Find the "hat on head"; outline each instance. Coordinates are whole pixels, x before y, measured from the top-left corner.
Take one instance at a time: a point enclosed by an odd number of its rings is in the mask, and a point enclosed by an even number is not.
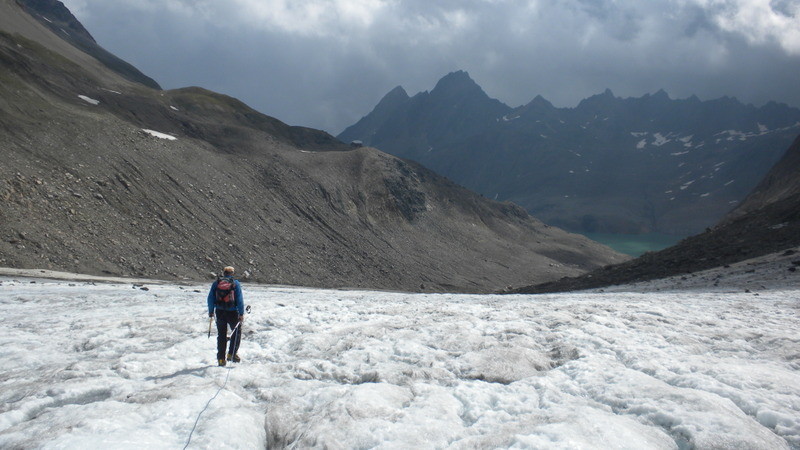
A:
[[[234,267],[230,266],[226,266],[223,270],[223,273],[227,275],[229,274],[233,274],[235,272]]]

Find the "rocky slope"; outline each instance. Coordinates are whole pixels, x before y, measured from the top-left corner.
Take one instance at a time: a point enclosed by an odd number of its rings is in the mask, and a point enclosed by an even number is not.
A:
[[[630,283],[688,274],[774,253],[793,258],[798,264],[784,264],[783,270],[794,274],[800,264],[795,249],[800,243],[800,140],[799,136],[780,160],[742,205],[727,216],[716,226],[700,234],[686,239],[674,246],[655,253],[648,253],[637,259],[620,264],[602,268],[585,275],[521,288],[514,292],[533,293],[567,291]],[[796,283],[799,278],[792,276]]]
[[[0,149],[5,163],[0,167],[0,266],[60,270],[83,273],[170,279],[198,279],[230,263],[242,277],[261,282],[331,287],[355,287],[412,290],[486,292],[532,279],[544,281],[578,273],[625,258],[584,238],[542,224],[514,205],[489,201],[419,166],[369,148],[352,149],[324,132],[288,125],[250,109],[240,101],[198,88],[162,91],[131,80],[56,35],[12,0],[1,0],[0,13]]]
[[[72,45],[95,58],[105,66],[129,80],[137,82],[156,89],[161,89],[156,81],[145,75],[133,66],[117,57],[98,45],[94,38],[61,2],[57,0],[16,0],[17,4],[23,7],[29,15],[37,20],[51,31],[61,36]]]
[[[728,97],[704,102],[695,97],[673,101],[664,91],[638,98],[620,99],[608,91],[584,100],[576,108],[556,108],[541,96],[515,109],[490,98],[465,72],[454,72],[441,79],[433,90],[409,97],[400,87],[389,93],[370,114],[338,136],[343,140],[358,140],[404,158],[410,158],[490,198],[513,201],[547,223],[580,232],[642,233],[654,231],[676,235],[694,234],[717,222],[751,191],[800,131],[800,110],[776,102],[757,108]]]
[[[737,218],[765,207],[772,203],[778,202],[800,194],[800,135],[798,137],[779,162],[770,170],[761,182],[744,200],[742,204],[725,217],[723,222],[729,222]]]

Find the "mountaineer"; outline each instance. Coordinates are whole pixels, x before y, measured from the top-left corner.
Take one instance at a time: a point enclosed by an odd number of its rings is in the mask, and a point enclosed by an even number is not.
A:
[[[223,275],[217,278],[212,285],[207,298],[209,318],[216,318],[217,330],[217,359],[219,366],[226,366],[226,361],[240,362],[238,351],[241,339],[241,324],[243,320],[245,311],[244,304],[240,282],[233,277],[235,271],[233,267],[228,266],[223,269]],[[226,347],[228,327],[231,328],[230,346],[226,357]]]

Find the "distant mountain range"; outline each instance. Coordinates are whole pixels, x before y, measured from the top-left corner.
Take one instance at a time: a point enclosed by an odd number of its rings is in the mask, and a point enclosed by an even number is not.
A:
[[[685,236],[712,226],[741,201],[773,166],[800,131],[800,109],[773,102],[760,107],[743,104],[731,97],[702,101],[695,97],[679,100],[672,99],[663,91],[637,98],[618,98],[609,90],[581,101],[576,108],[557,108],[539,95],[527,104],[514,109],[487,95],[464,71],[458,71],[443,77],[431,91],[409,96],[401,86],[390,91],[369,114],[337,136],[345,142],[356,140],[403,158],[412,159],[491,199],[512,201],[547,223],[578,232],[640,233],[655,232]]]
[[[265,283],[421,291],[485,292],[573,275],[628,258],[585,238],[542,224],[516,205],[490,201],[418,165],[370,148],[353,149],[323,131],[291,126],[253,110],[240,101],[198,87],[164,90],[130,65],[102,50],[62,3],[54,0],[0,0],[0,200],[0,266],[177,280],[202,278],[226,265],[234,265],[240,277]]]
[[[537,293],[579,290],[643,281],[687,274],[727,265],[772,253],[783,252],[781,256],[792,256],[791,265],[786,266],[782,275],[786,280],[795,280],[795,286],[799,281],[800,258],[795,247],[800,246],[800,136],[798,136],[782,157],[744,201],[716,225],[700,234],[685,239],[674,246],[624,263],[608,266],[578,277],[562,279],[517,289],[512,292],[521,293]]]

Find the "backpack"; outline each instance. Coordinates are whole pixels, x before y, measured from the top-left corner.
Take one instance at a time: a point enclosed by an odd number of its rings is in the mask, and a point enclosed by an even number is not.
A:
[[[235,304],[235,280],[231,277],[220,277],[218,279],[215,293],[216,297],[215,303],[220,306],[231,306]]]

